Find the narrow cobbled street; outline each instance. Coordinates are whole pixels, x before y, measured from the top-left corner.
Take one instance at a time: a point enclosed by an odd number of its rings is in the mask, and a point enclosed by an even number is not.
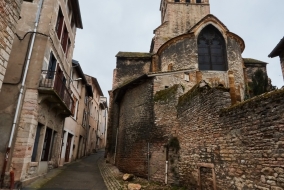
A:
[[[23,190],[33,190],[37,189],[42,190],[76,190],[74,189],[81,190],[108,190],[105,184],[99,168],[98,164],[102,159],[104,155],[104,151],[100,151],[97,153],[89,156],[61,168],[56,169],[52,171],[46,176],[36,181],[27,187],[23,188]]]

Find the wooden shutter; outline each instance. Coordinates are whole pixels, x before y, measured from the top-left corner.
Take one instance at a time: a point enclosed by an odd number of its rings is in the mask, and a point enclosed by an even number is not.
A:
[[[64,17],[62,13],[61,8],[59,8],[58,16],[56,26],[56,31],[59,41],[61,36],[63,24],[64,20]]]

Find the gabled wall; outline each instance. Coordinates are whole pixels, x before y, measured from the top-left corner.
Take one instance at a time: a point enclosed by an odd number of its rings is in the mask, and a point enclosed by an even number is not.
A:
[[[117,57],[117,65],[115,71],[114,69],[113,84],[113,89],[114,89],[144,74],[150,72],[150,68],[152,59],[151,56],[149,56],[144,58],[122,57]]]

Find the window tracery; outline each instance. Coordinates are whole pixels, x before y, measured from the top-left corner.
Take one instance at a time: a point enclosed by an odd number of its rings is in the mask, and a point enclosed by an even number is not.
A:
[[[226,71],[227,69],[227,65],[226,46],[225,41],[221,33],[212,25],[207,25],[201,32],[198,38],[198,56],[199,70],[211,70]]]

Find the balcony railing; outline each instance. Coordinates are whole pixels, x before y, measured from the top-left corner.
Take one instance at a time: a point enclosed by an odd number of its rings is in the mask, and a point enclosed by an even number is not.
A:
[[[41,76],[41,78],[39,86],[40,87],[47,88],[55,90],[54,91],[65,105],[66,105],[70,112],[72,111],[73,104],[73,100],[69,91],[68,92],[68,88],[66,86],[66,80],[64,77],[62,72],[58,72],[54,71],[43,70]]]

